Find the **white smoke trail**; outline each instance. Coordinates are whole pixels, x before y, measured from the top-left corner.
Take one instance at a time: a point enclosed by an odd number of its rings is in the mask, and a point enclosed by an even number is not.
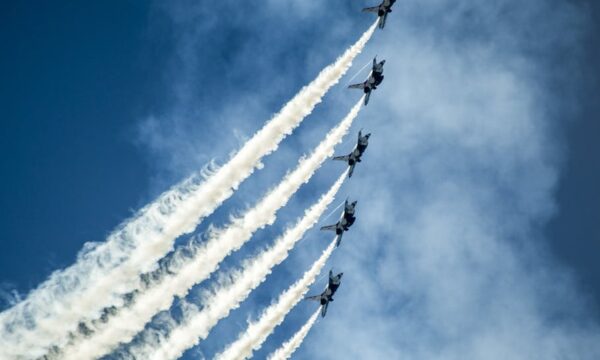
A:
[[[315,312],[296,334],[292,338],[286,342],[278,349],[276,351],[269,355],[268,360],[284,360],[289,359],[294,352],[298,349],[314,324],[318,318],[320,311],[319,307]]]
[[[347,86],[351,84],[354,79],[366,68],[370,65],[371,65],[371,60],[370,60],[362,67],[348,80],[346,84]]]
[[[273,331],[275,327],[282,323],[285,317],[291,310],[306,294],[335,248],[335,239],[301,279],[281,294],[277,301],[265,310],[257,322],[250,324],[245,332],[241,333],[236,341],[228,346],[224,351],[215,357],[219,360],[237,360],[251,357],[254,351],[259,349],[267,338]]]
[[[332,215],[336,213],[338,209],[342,207],[345,203],[345,201],[341,201],[333,210],[322,219],[323,222],[330,218]]]
[[[337,83],[363,48],[375,29],[375,23],[334,63],[322,70],[314,81],[305,87],[291,100],[224,165],[202,183],[186,182],[173,191],[166,193],[155,202],[143,209],[136,218],[124,225],[111,235],[106,242],[82,254],[73,266],[55,273],[28,296],[26,300],[0,315],[0,358],[37,357],[43,355],[51,345],[63,347],[81,320],[98,318],[102,309],[111,306],[123,306],[122,295],[139,287],[139,275],[152,269],[158,260],[170,251],[176,238],[193,230],[202,218],[213,212],[258,166],[262,157],[276,150],[280,141],[294,129],[311,112],[330,88]]]
[[[223,229],[212,233],[210,238],[200,246],[193,258],[184,261],[171,267],[172,274],[167,275],[137,296],[133,305],[122,309],[105,324],[100,324],[97,330],[92,336],[82,339],[71,346],[66,347],[63,354],[65,359],[97,358],[115,349],[119,343],[129,342],[138,332],[142,331],[145,325],[156,313],[169,308],[176,296],[182,297],[186,295],[190,288],[209,277],[223,259],[233,251],[238,249],[251,238],[253,232],[273,222],[278,209],[283,207],[302,184],[306,183],[327,158],[333,154],[334,148],[348,131],[359,112],[362,104],[360,99],[341,122],[329,132],[323,141],[318,145],[310,156],[301,159],[295,170],[290,173],[255,206]]]
[[[193,313],[189,312],[188,317],[183,319],[183,324],[169,331],[162,330],[160,335],[154,335],[147,341],[143,341],[128,350],[134,359],[153,359],[157,360],[178,358],[187,349],[195,345],[201,340],[206,338],[213,327],[249,296],[250,292],[263,282],[271,272],[272,268],[285,260],[293,247],[317,221],[332,201],[347,175],[346,170],[334,184],[304,215],[296,224],[275,241],[273,245],[244,264],[239,272],[233,276],[230,283],[220,287],[216,290],[204,301],[207,305],[201,310]]]

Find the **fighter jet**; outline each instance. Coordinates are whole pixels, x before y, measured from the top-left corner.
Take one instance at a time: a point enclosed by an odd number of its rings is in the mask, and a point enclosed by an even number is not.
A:
[[[383,0],[381,4],[377,6],[364,8],[362,11],[365,12],[372,12],[378,14],[379,19],[378,28],[383,29],[385,25],[388,13],[392,12],[391,6],[397,1],[395,0]]]
[[[337,236],[336,247],[341,243],[343,232],[347,231],[352,226],[356,219],[355,215],[355,208],[357,201],[350,203],[346,199],[344,206],[344,211],[339,221],[335,224],[321,227],[320,231],[321,230],[326,230],[335,231]]]
[[[348,88],[364,89],[365,96],[364,105],[367,105],[370,97],[371,91],[377,89],[377,86],[380,85],[384,78],[383,74],[383,67],[385,63],[385,59],[378,63],[375,56],[373,60],[372,71],[367,80],[362,83],[354,84],[349,86]]]
[[[329,281],[327,286],[325,290],[319,295],[306,297],[305,300],[312,300],[319,301],[321,305],[321,316],[325,317],[329,303],[333,301],[333,296],[337,290],[340,285],[343,274],[344,273],[340,273],[335,276],[334,277],[331,269],[329,272]]]
[[[363,136],[362,135],[362,129],[358,134],[358,139],[357,144],[353,150],[349,155],[341,156],[336,156],[331,159],[336,160],[340,160],[348,163],[349,167],[348,177],[350,178],[352,176],[356,163],[361,162],[361,158],[368,145],[368,140],[371,134],[369,133]]]

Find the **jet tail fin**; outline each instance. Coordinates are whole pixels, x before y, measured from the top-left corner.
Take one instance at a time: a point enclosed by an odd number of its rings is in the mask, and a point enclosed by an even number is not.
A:
[[[382,16],[380,17],[378,27],[380,28],[378,29],[383,29],[385,25],[387,17],[387,12]]]
[[[342,234],[336,235],[336,245],[334,246],[338,247],[340,244],[342,239],[343,233]]]
[[[324,317],[325,317],[329,303],[330,302],[326,302],[323,306],[322,304],[321,311],[321,316]]]
[[[364,105],[366,106],[368,104],[370,97],[371,93],[370,91],[365,94]]]
[[[351,178],[352,175],[354,170],[355,165],[350,165],[352,166],[349,166],[348,174],[348,178]]]

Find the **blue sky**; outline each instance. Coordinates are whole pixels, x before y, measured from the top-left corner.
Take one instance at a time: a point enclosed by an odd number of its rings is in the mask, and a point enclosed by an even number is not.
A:
[[[328,317],[318,323],[299,353],[300,358],[317,355],[328,344],[368,344],[372,355],[453,358],[501,358],[544,346],[550,356],[597,339],[600,314],[600,267],[595,260],[598,253],[599,174],[596,113],[599,86],[597,28],[598,5],[592,2],[534,1],[525,4],[511,0],[494,2],[429,0],[398,2],[385,30],[376,34],[349,74],[276,154],[265,159],[265,168],[243,184],[238,193],[197,230],[200,235],[209,222],[222,225],[231,211],[238,212],[271,186],[343,116],[359,95],[343,89],[343,84],[375,54],[386,59],[386,80],[353,127],[374,132],[366,158],[338,198],[350,195],[359,199],[359,221],[330,263],[348,274]],[[69,4],[4,3],[0,17],[3,129],[0,136],[2,180],[0,242],[0,280],[7,307],[14,293],[25,294],[55,270],[70,265],[86,241],[101,241],[118,224],[171,185],[215,159],[220,163],[320,70],[358,38],[374,19],[358,11],[368,3],[338,1],[324,9],[317,1],[270,1],[259,3],[179,1],[167,4],[128,1]],[[312,230],[291,256],[255,294],[188,357],[217,352],[282,289],[301,275],[324,245],[323,235]],[[261,230],[246,248],[226,261],[226,268],[264,245],[332,183],[341,169],[329,163],[294,198],[273,228]],[[301,303],[258,355],[265,355],[300,327],[314,309]],[[352,133],[338,151],[350,150],[355,137]],[[328,349],[319,356],[335,359]],[[573,358],[594,354],[591,349]]]

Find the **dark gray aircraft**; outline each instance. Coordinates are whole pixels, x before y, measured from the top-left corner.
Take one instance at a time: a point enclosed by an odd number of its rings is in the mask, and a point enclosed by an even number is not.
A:
[[[377,14],[379,18],[378,28],[383,29],[385,25],[388,13],[392,12],[391,6],[397,1],[395,0],[384,0],[380,5],[373,7],[368,7],[363,9],[362,12],[372,12]]]
[[[371,92],[371,91],[376,89],[378,85],[380,85],[384,78],[383,74],[383,67],[385,63],[385,59],[378,63],[375,57],[373,60],[372,71],[367,80],[361,83],[351,85],[347,88],[363,89],[365,96],[364,105],[368,104]]]
[[[352,176],[356,163],[361,162],[361,158],[368,145],[368,140],[371,134],[369,133],[362,136],[362,131],[359,131],[358,136],[357,144],[351,153],[347,155],[343,156],[337,156],[333,157],[333,160],[338,160],[343,161],[348,163],[349,167],[348,177],[350,178]]]
[[[344,206],[344,211],[339,221],[335,224],[321,227],[320,231],[321,230],[326,230],[335,231],[337,236],[336,247],[340,244],[342,238],[343,232],[348,231],[355,221],[356,217],[354,216],[355,212],[355,208],[357,201],[350,203],[346,199]]]
[[[312,300],[319,301],[321,305],[321,316],[325,317],[329,303],[333,301],[333,296],[337,290],[341,283],[341,279],[344,273],[340,273],[335,276],[334,277],[331,269],[329,272],[329,281],[326,289],[319,295],[306,297],[305,300]]]

